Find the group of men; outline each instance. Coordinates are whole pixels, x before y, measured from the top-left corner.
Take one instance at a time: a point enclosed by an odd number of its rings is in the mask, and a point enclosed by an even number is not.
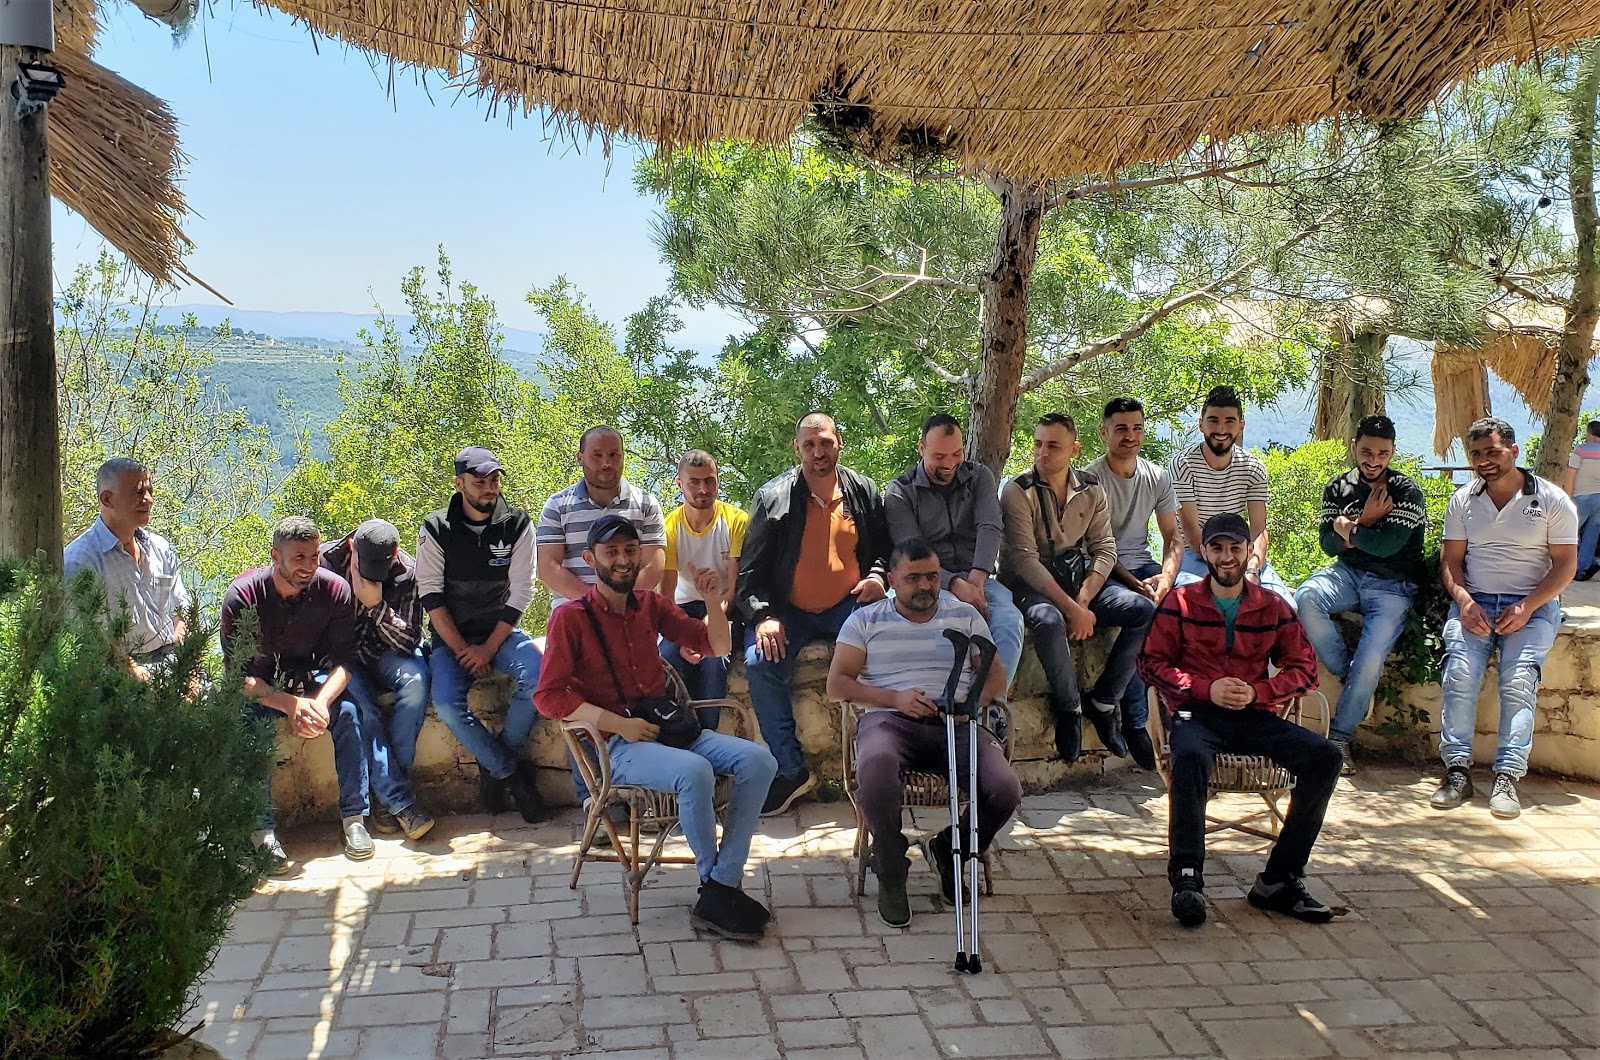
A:
[[[346,856],[371,857],[367,821],[420,839],[434,823],[409,786],[416,743],[428,702],[478,764],[484,808],[539,819],[544,807],[525,750],[536,716],[585,722],[607,740],[614,782],[673,791],[702,882],[693,922],[732,939],[760,939],[771,913],[739,887],[758,818],[783,812],[816,787],[795,731],[791,684],[796,657],[809,641],[835,641],[828,694],[858,706],[857,797],[870,830],[881,918],[894,927],[909,923],[907,842],[901,831],[902,773],[944,764],[943,692],[957,659],[946,629],[993,640],[998,650],[980,698],[1000,702],[1018,673],[1027,629],[1044,672],[1059,758],[1079,759],[1084,712],[1107,752],[1155,768],[1145,686],[1153,686],[1170,720],[1172,913],[1187,925],[1203,923],[1204,801],[1216,753],[1270,754],[1298,778],[1283,831],[1249,897],[1257,906],[1320,922],[1333,915],[1300,882],[1339,774],[1354,769],[1349,747],[1422,580],[1426,510],[1418,484],[1393,469],[1395,427],[1381,415],[1362,421],[1350,446],[1355,466],[1324,489],[1320,541],[1333,562],[1292,594],[1267,563],[1268,480],[1261,460],[1243,448],[1244,412],[1236,391],[1220,385],[1204,399],[1199,440],[1163,467],[1143,457],[1145,412],[1133,397],[1107,403],[1098,429],[1106,453],[1080,469],[1077,423],[1055,412],[1034,425],[1031,467],[999,486],[990,468],[967,458],[960,423],[940,414],[922,424],[917,463],[885,488],[840,463],[844,444],[832,418],[812,412],[795,427],[796,466],[760,487],[747,512],[723,502],[716,458],[697,449],[682,456],[674,481],[685,502],[672,512],[623,476],[624,442],[612,427],[592,427],[579,441],[580,480],[550,498],[536,520],[503,497],[503,467],[489,449],[469,446],[455,457],[454,494],[423,522],[414,558],[401,549],[397,528],[377,518],[327,542],[309,519],[290,516],[274,527],[269,565],[236,578],[222,605],[223,652],[241,671],[253,718],[285,717],[298,736],[332,735]],[[1447,809],[1467,800],[1478,686],[1490,655],[1500,652],[1501,728],[1490,808],[1499,817],[1518,813],[1515,783],[1526,770],[1540,666],[1561,621],[1555,599],[1577,568],[1579,510],[1563,490],[1518,468],[1514,432],[1502,420],[1482,419],[1466,436],[1475,480],[1455,493],[1445,517],[1441,580],[1449,596],[1441,748],[1447,771],[1432,804]],[[147,530],[153,495],[148,471],[134,460],[113,459],[97,475],[101,517],[66,549],[68,571],[88,565],[102,574],[110,605],[128,608],[127,663],[139,677],[160,666],[183,636],[188,600],[171,546]],[[670,738],[652,705],[670,693],[661,659],[680,672],[694,699],[721,698],[739,625],[751,703],[765,746],[718,733],[714,714]],[[1022,790],[994,732],[979,734],[978,844],[984,849],[1016,810]],[[1318,660],[1343,683],[1328,740],[1281,718],[1282,706],[1316,686]],[[467,706],[471,683],[495,670],[510,677],[510,704],[497,734]],[[1116,631],[1085,703],[1071,646],[1104,628]],[[543,650],[519,625],[539,581],[556,599]],[[955,895],[948,828],[925,845],[946,897]],[[270,799],[257,838],[281,873],[290,864],[273,831]],[[716,774],[735,779],[719,838],[712,796]],[[1352,651],[1331,615],[1358,611],[1363,627]]]

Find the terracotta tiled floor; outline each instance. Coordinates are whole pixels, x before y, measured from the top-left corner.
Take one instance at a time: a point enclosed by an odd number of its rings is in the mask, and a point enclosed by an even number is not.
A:
[[[1307,881],[1317,894],[1351,912],[1326,928],[1265,916],[1241,898],[1260,863],[1260,845],[1246,836],[1213,836],[1208,874],[1211,920],[1192,932],[1170,920],[1164,871],[1165,796],[1153,778],[1125,769],[1094,789],[1028,798],[996,864],[997,896],[982,903],[986,972],[973,978],[951,972],[951,914],[937,907],[933,873],[914,865],[912,928],[888,930],[877,920],[873,895],[853,899],[848,882],[853,825],[848,804],[805,804],[758,835],[746,888],[768,900],[777,919],[760,946],[699,936],[689,924],[693,871],[663,870],[650,882],[639,927],[629,925],[615,867],[588,866],[576,892],[567,886],[577,813],[534,828],[508,817],[449,818],[418,848],[381,838],[376,859],[353,865],[337,854],[330,829],[285,837],[306,863],[302,876],[270,884],[241,907],[194,1015],[209,1021],[201,1036],[231,1058],[572,1056],[692,1058],[1307,1056],[1600,1056],[1600,788],[1538,777],[1524,784],[1525,815],[1513,823],[1491,819],[1483,801],[1445,815],[1425,806],[1435,778],[1412,769],[1376,768],[1341,786]]]

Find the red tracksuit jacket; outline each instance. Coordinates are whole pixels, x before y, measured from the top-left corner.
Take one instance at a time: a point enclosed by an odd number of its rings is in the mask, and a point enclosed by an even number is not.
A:
[[[1226,647],[1226,624],[1212,597],[1208,578],[1170,590],[1161,601],[1138,659],[1138,671],[1145,682],[1156,688],[1172,712],[1210,703],[1211,684],[1221,677],[1235,677],[1249,682],[1257,692],[1252,707],[1271,710],[1317,686],[1317,671],[1314,653],[1294,612],[1278,595],[1247,582],[1236,618],[1232,649]],[[1280,669],[1273,677],[1267,677],[1269,661]]]

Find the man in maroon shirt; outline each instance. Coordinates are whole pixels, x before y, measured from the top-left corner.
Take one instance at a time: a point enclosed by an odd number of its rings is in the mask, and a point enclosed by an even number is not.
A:
[[[685,750],[660,744],[656,725],[630,714],[630,706],[666,694],[666,680],[657,651],[658,636],[710,658],[730,651],[729,626],[722,606],[709,606],[705,621],[693,619],[664,595],[634,588],[642,564],[639,532],[628,518],[610,513],[596,520],[589,529],[584,557],[598,578],[583,596],[557,607],[548,625],[543,666],[534,699],[539,712],[547,717],[585,722],[607,734],[613,782],[676,794],[682,831],[691,848],[702,883],[692,917],[694,925],[743,942],[761,939],[770,912],[740,888],[752,834],[777,767],[773,754],[759,744],[705,729]],[[690,567],[697,589],[708,603],[719,604],[730,588],[716,570]],[[734,784],[719,847],[713,793],[716,774],[732,775]]]
[[[1247,897],[1252,905],[1319,924],[1329,921],[1335,912],[1307,893],[1302,879],[1343,764],[1341,753],[1329,740],[1280,716],[1277,708],[1316,686],[1317,672],[1312,649],[1295,614],[1286,601],[1244,577],[1252,538],[1248,523],[1236,513],[1219,513],[1208,519],[1200,532],[1209,578],[1176,587],[1163,596],[1137,662],[1142,679],[1158,690],[1171,714],[1169,818],[1169,877],[1173,890],[1170,910],[1182,925],[1195,928],[1206,920],[1203,883],[1206,796],[1216,754],[1266,755],[1290,772],[1297,780],[1281,833]]]

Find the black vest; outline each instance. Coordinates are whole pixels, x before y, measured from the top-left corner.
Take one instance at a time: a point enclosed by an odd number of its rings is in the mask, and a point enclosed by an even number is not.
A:
[[[460,494],[455,494],[447,508],[428,515],[423,522],[423,528],[441,548],[444,556],[443,590],[446,610],[462,636],[470,643],[484,642],[502,619],[509,597],[509,575],[512,554],[518,539],[531,528],[528,512],[510,507],[503,498],[499,499],[487,525],[477,532],[468,524]]]

